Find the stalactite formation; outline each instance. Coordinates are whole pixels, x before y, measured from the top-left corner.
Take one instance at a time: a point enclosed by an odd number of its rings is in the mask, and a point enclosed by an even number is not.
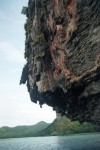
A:
[[[27,60],[27,64],[24,66],[21,78],[20,83],[27,84],[28,91],[30,95],[31,100],[35,103],[39,102],[40,106],[46,103],[48,105],[58,112],[68,117],[73,120],[78,120],[81,122],[88,121],[100,124],[100,0],[51,0],[29,0],[28,7],[24,7],[22,11],[23,14],[26,14],[27,19],[24,27],[26,32],[25,51],[24,55],[26,60]]]

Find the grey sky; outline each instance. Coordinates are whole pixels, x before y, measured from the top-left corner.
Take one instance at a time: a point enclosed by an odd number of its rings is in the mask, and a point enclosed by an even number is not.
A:
[[[33,104],[30,100],[29,95],[27,91],[27,89],[25,85],[20,86],[19,83],[22,69],[25,63],[24,56],[24,47],[25,35],[24,30],[25,16],[21,15],[21,11],[23,6],[27,5],[28,0],[0,0],[0,126],[10,126],[23,125],[27,125],[34,124],[42,120],[49,122],[52,122],[55,118],[56,117],[55,112],[53,112],[52,108],[45,106],[41,109],[39,105]]]

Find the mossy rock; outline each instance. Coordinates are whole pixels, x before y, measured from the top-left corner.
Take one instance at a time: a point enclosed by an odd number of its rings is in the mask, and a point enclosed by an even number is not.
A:
[[[25,31],[29,33],[30,31],[31,33],[31,29],[32,25],[30,20],[28,18],[24,26]]]
[[[44,35],[42,32],[41,34],[37,35],[35,35],[34,39],[33,39],[35,43],[43,44],[45,42]]]

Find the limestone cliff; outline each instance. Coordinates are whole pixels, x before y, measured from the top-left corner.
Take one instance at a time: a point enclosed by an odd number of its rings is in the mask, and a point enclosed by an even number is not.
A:
[[[100,124],[100,0],[37,0],[29,0],[28,7],[24,7],[22,11],[23,14],[26,14],[27,18],[25,25],[26,36],[25,47],[25,51],[24,55],[27,62],[23,69],[20,84],[27,84],[28,91],[30,95],[31,100],[36,104],[38,100],[41,107],[45,103],[61,114],[66,116],[73,120],[78,120],[81,122],[88,121]]]

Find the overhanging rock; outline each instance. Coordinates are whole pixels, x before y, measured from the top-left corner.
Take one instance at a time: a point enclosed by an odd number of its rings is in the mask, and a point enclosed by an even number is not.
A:
[[[31,100],[36,103],[38,100],[41,106],[45,103],[61,114],[66,116],[73,120],[78,120],[81,122],[88,121],[100,124],[100,0],[51,0],[29,0],[28,7],[25,7],[25,11],[27,18],[25,26],[26,35],[25,48],[25,57],[28,63],[24,66],[20,83],[26,83],[27,85]]]

